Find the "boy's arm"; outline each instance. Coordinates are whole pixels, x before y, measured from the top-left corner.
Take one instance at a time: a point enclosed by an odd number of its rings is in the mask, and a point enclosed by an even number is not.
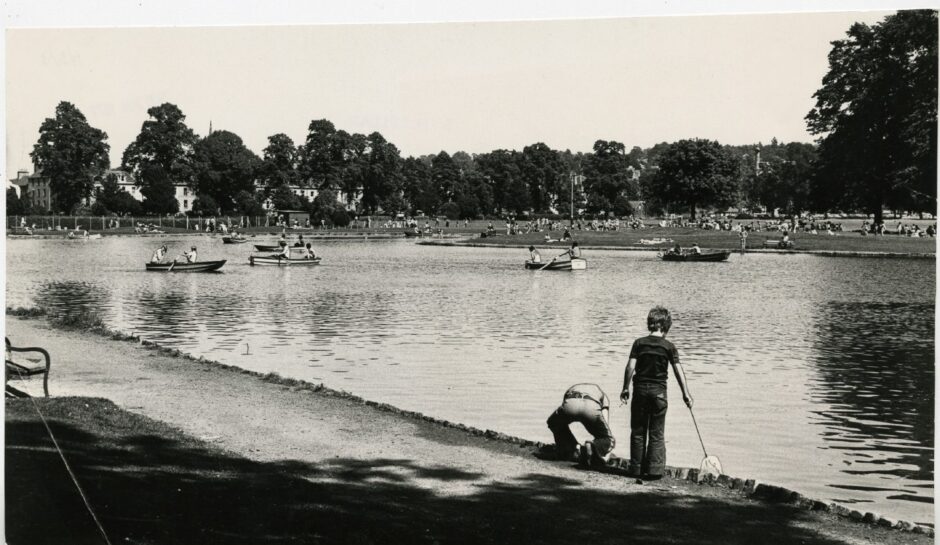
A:
[[[629,387],[635,371],[636,362],[636,358],[630,357],[625,371],[624,382],[620,398],[622,402],[626,403],[629,398]]]
[[[674,371],[676,377],[683,395],[683,399],[687,406],[691,409],[694,401],[689,393],[683,369],[680,363],[675,359],[672,364]]]

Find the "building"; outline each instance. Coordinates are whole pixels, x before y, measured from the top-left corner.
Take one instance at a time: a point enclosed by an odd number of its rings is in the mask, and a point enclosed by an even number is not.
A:
[[[15,178],[8,180],[7,189],[13,188],[18,198],[23,198],[26,194],[29,177],[28,171],[24,170],[19,170]]]
[[[31,175],[25,170],[17,171],[17,177],[8,181],[8,187],[14,188],[20,198],[26,197],[32,205],[40,207],[46,211],[51,210],[54,200],[54,196],[48,179],[42,176],[40,172]],[[92,195],[84,199],[84,205],[89,206],[95,202],[94,191],[103,187],[102,181],[109,176],[114,176],[120,189],[128,193],[137,200],[142,202],[144,198],[140,188],[133,174],[119,169],[107,169],[95,182]],[[194,191],[184,184],[175,184],[175,195],[181,213],[191,212],[195,198]]]

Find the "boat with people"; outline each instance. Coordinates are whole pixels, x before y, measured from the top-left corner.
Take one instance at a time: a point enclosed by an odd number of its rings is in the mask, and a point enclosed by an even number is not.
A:
[[[292,266],[309,266],[318,265],[321,261],[321,257],[307,257],[307,249],[300,247],[291,247],[289,250],[289,257],[285,257],[279,254],[267,255],[253,255],[249,256],[249,264],[253,266],[258,265]]]
[[[659,254],[662,261],[674,261],[715,262],[727,261],[732,251],[725,251],[703,252],[699,253],[693,252],[686,252],[678,253],[671,251],[665,253]]]
[[[232,236],[226,236],[222,237],[223,244],[239,244],[248,242],[248,238],[243,237],[239,235]]]
[[[525,265],[525,269],[548,270],[586,270],[587,266],[586,260],[582,258],[573,258],[569,260],[557,260],[546,262],[526,260]]]
[[[211,272],[218,271],[226,262],[226,260],[219,260],[215,261],[189,262],[151,262],[146,264],[146,271],[171,272]]]

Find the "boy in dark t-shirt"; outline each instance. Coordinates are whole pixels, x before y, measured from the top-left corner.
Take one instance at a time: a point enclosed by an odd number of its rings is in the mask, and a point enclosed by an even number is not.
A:
[[[671,363],[686,405],[691,409],[693,402],[688,390],[676,347],[664,338],[671,326],[671,317],[667,309],[657,306],[650,311],[647,319],[650,335],[636,340],[632,346],[625,374],[623,389],[620,398],[625,404],[629,399],[631,381],[634,389],[634,398],[631,408],[631,456],[628,471],[633,476],[646,475],[652,478],[660,478],[664,472],[666,454],[664,437],[665,419],[668,406],[667,390],[668,368]]]

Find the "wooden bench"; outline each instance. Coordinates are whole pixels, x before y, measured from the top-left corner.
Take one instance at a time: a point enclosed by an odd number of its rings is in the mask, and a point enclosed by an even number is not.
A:
[[[5,391],[8,396],[17,397],[29,397],[29,395],[7,384],[11,376],[22,378],[43,374],[43,388],[45,397],[49,397],[48,386],[48,381],[51,364],[50,354],[44,349],[37,347],[16,347],[12,345],[9,339],[5,338],[6,347],[5,366]],[[18,357],[14,359],[13,353],[37,353],[43,358]]]
[[[784,247],[782,240],[776,239],[768,239],[763,242],[763,246],[766,248],[770,248],[791,249],[795,246],[792,240],[787,242],[787,243]]]

